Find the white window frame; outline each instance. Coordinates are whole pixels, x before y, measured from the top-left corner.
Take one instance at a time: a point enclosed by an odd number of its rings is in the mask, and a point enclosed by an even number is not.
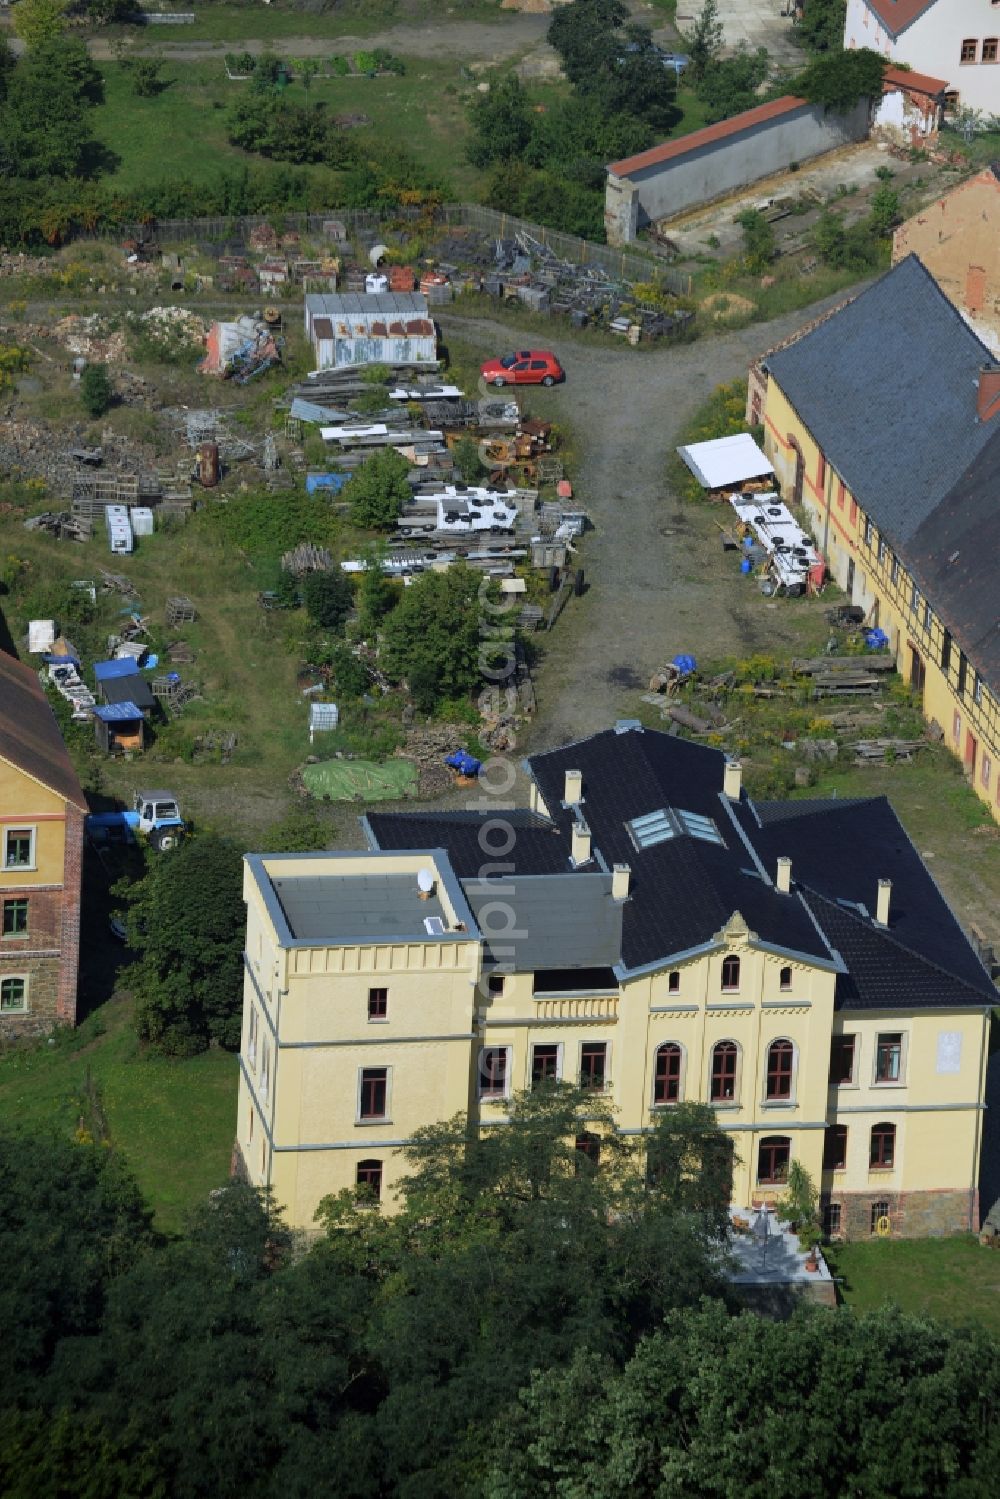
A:
[[[357,1070],[355,1124],[362,1127],[379,1125],[391,1123],[393,1067],[387,1064],[370,1063],[364,1066],[359,1066]],[[386,1071],[384,1113],[380,1116],[362,1116],[361,1108],[363,1072],[378,1069]]]
[[[612,1043],[608,1040],[593,1040],[579,1041],[576,1074],[581,1090],[583,1086],[582,1057],[584,1045],[603,1045],[605,1049],[604,1085],[599,1089],[586,1089],[596,1094],[605,1095],[610,1091],[612,1079]]]
[[[0,1015],[5,1016],[23,1015],[28,1013],[30,1008],[30,975],[19,973],[10,973],[4,972],[0,978],[0,986],[11,981],[20,981],[23,985],[23,1003],[16,1007],[5,1007],[0,1011]]]
[[[683,1042],[673,1037],[658,1041],[653,1047],[651,1075],[650,1080],[650,1108],[655,1111],[670,1109],[685,1101],[686,1093],[687,1049]],[[668,1046],[676,1046],[680,1052],[680,1062],[677,1099],[658,1102],[655,1097],[656,1077],[656,1060],[660,1049]]]
[[[14,872],[34,870],[37,868],[37,828],[32,825],[14,825],[6,824],[4,828],[4,862],[3,867],[5,872]],[[30,841],[29,862],[25,864],[15,863],[9,863],[8,852],[9,839],[14,836],[22,836],[27,834]]]
[[[876,1033],[871,1066],[871,1086],[878,1089],[895,1089],[907,1087],[908,1066],[909,1032],[901,1028],[897,1031],[880,1031]],[[900,1035],[900,1077],[895,1080],[878,1080],[877,1075],[879,1044],[882,1037],[896,1034]]]
[[[477,1096],[480,1102],[487,1103],[502,1102],[510,1098],[512,1089],[512,1055],[513,1049],[511,1045],[501,1045],[491,1044],[480,1048],[477,1058]],[[486,1051],[505,1053],[504,1084],[502,1093],[483,1093],[484,1076],[482,1066]]]

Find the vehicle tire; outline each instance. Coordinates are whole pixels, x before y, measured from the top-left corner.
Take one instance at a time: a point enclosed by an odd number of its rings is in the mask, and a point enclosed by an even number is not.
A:
[[[163,852],[172,850],[178,847],[182,838],[182,832],[176,828],[166,828],[152,831],[150,835],[150,844],[156,851]]]
[[[541,382],[545,387],[552,387],[555,382],[554,378],[550,375],[546,375]]]
[[[502,389],[506,384],[505,378],[500,377],[495,377],[493,383],[496,388]]]

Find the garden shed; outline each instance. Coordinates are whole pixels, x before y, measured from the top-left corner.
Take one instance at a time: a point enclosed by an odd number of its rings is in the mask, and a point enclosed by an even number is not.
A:
[[[141,708],[129,701],[101,705],[94,708],[95,732],[97,742],[107,754],[119,753],[130,754],[143,751],[144,745],[144,718]]]
[[[305,331],[313,346],[317,370],[375,364],[437,366],[437,346],[435,326],[429,316],[427,298],[419,293],[385,293],[374,294],[310,294],[305,297]]]

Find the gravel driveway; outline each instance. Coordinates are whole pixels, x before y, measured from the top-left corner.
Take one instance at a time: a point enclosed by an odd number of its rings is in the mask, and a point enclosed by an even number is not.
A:
[[[588,586],[584,597],[570,602],[552,634],[539,638],[545,654],[537,678],[539,711],[531,732],[532,743],[556,746],[606,727],[618,717],[635,715],[637,690],[643,692],[653,671],[680,649],[705,657],[793,645],[803,601],[769,603],[741,579],[730,557],[723,563],[713,522],[668,492],[665,465],[685,423],[716,386],[743,376],[755,358],[827,306],[843,299],[841,295],[772,321],[672,349],[595,348],[561,336],[556,325],[544,342],[555,351],[568,374],[565,385],[550,391],[530,391],[531,413],[567,421],[579,453],[574,493],[593,521],[582,557]],[[516,345],[513,328],[439,310],[439,322],[460,337],[494,352]]]

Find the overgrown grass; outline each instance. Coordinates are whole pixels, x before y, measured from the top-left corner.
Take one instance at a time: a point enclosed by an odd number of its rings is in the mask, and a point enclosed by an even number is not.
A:
[[[388,27],[417,22],[454,22],[456,8],[452,0],[339,0],[335,8],[327,12],[304,11],[296,6],[209,5],[197,10],[195,24],[178,27],[148,27],[141,34],[143,42],[164,39],[180,41],[218,41],[265,40],[307,35],[311,37],[370,36]],[[508,14],[499,10],[498,0],[461,0],[461,18],[467,20],[499,20]],[[135,36],[134,28],[124,28],[125,35]]]
[[[835,1276],[844,1277],[840,1289],[846,1303],[859,1311],[870,1310],[890,1301],[912,1314],[934,1317],[951,1324],[980,1326],[1000,1337],[1000,1253],[980,1246],[972,1235],[944,1239],[916,1241],[892,1240],[835,1245],[824,1250]]]
[[[0,1108],[6,1118],[28,1128],[71,1133],[76,1123],[75,1101],[89,1069],[102,1091],[114,1147],[120,1149],[156,1212],[158,1226],[171,1233],[180,1229],[189,1210],[227,1179],[235,1126],[237,1058],[215,1049],[183,1062],[159,1058],[142,1051],[132,1029],[130,1000],[120,995],[109,1002],[76,1032],[59,1036],[54,1042],[12,1049],[0,1054]]]

